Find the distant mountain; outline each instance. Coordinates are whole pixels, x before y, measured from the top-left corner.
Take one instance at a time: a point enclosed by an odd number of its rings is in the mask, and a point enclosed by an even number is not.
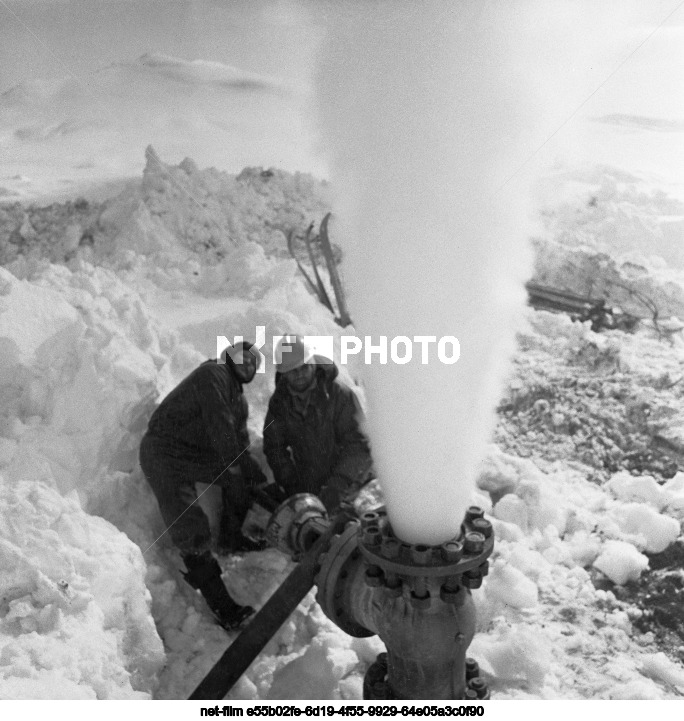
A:
[[[132,63],[115,64],[96,70],[87,76],[25,82],[0,94],[0,153],[3,159],[0,199],[47,200],[86,195],[88,185],[140,175],[143,149],[151,143],[165,157],[178,161],[190,155],[201,165],[237,173],[244,166],[273,166],[322,174],[323,168],[311,150],[306,90],[280,80],[251,73],[220,63],[201,60],[190,61],[159,54],[145,54]]]

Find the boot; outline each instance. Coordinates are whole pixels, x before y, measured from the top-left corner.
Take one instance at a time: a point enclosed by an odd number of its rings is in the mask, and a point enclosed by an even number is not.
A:
[[[218,622],[223,628],[229,631],[237,629],[243,621],[254,613],[254,609],[249,606],[241,606],[234,601],[229,594],[221,578],[221,568],[216,560],[209,551],[199,554],[189,554],[182,558],[188,570],[184,575],[186,581],[194,588],[200,591]]]

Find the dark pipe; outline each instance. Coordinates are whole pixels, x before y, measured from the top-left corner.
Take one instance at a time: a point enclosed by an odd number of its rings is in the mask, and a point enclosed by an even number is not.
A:
[[[340,514],[332,519],[328,528],[324,530],[308,551],[301,556],[299,563],[242,632],[233,642],[189,697],[189,700],[221,700],[245,672],[254,660],[312,587],[318,568],[318,557],[321,551],[335,534],[340,533],[351,518],[345,514]]]

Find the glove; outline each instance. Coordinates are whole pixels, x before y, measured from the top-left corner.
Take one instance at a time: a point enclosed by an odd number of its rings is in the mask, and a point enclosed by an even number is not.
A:
[[[330,514],[339,507],[341,500],[341,495],[339,490],[331,484],[329,484],[322,487],[319,493],[319,498],[328,512]]]

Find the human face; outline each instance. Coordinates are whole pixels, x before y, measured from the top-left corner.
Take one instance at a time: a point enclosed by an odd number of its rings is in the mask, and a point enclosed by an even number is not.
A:
[[[306,363],[296,368],[285,373],[284,376],[290,388],[296,391],[304,391],[310,386],[315,372],[315,366],[312,364]]]
[[[231,355],[234,365],[236,374],[242,383],[248,383],[252,381],[255,375],[258,365],[257,358],[250,352],[246,350],[240,350]]]

